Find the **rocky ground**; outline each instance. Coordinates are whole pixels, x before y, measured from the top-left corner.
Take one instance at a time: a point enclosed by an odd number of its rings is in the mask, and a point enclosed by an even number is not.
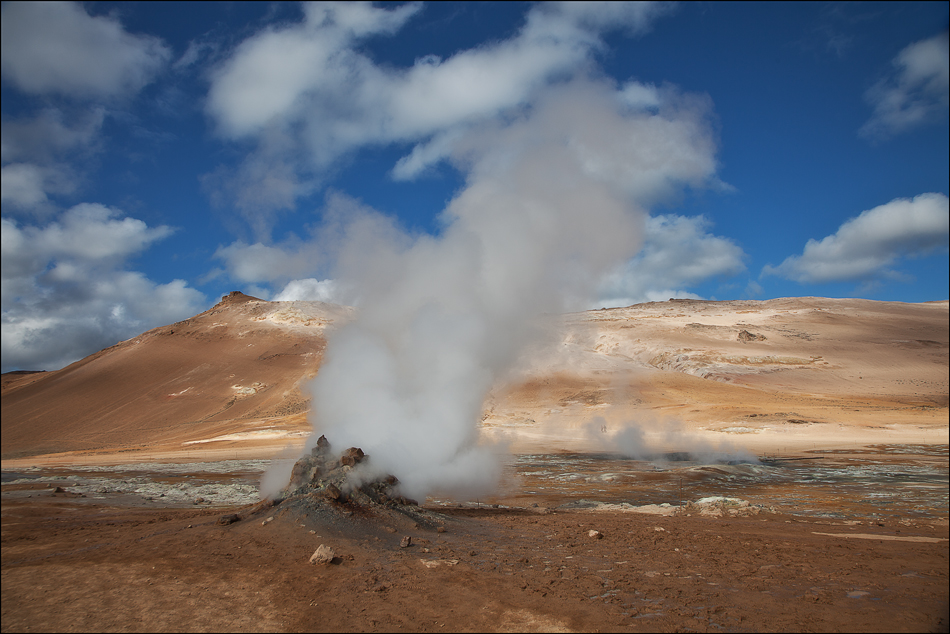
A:
[[[658,494],[631,495],[634,470],[627,473],[625,503],[603,486],[623,485],[613,460],[597,466],[565,455],[563,473],[577,475],[555,490],[543,489],[535,458],[520,467],[521,486],[498,498],[465,504],[432,500],[420,507],[403,500],[347,492],[340,464],[320,470],[316,458],[295,472],[295,483],[280,496],[282,502],[231,506],[188,499],[168,507],[154,488],[98,494],[70,476],[9,479],[4,487],[2,521],[2,631],[924,631],[948,631],[948,529],[943,446],[930,455],[897,453],[892,447],[844,456],[836,465],[886,465],[895,483],[900,473],[918,473],[910,488],[932,487],[928,499],[876,499],[871,491],[836,498],[822,493],[831,465],[811,485],[800,479],[726,480],[727,466],[655,467],[650,481],[645,465],[637,472]],[[168,468],[152,477],[172,489],[188,477]],[[216,476],[221,490],[248,480],[246,471]],[[755,503],[725,496],[697,498],[705,492],[751,493]],[[929,465],[938,478],[937,486],[909,466]],[[763,504],[771,496],[781,504]]]

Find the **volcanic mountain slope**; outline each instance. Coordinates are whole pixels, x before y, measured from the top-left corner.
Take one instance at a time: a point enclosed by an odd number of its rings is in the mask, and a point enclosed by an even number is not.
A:
[[[648,420],[668,430],[672,424],[712,439],[733,438],[760,451],[846,442],[946,442],[948,415],[948,301],[913,304],[852,299],[788,298],[763,301],[713,301],[675,300],[551,317],[546,344],[534,347],[518,372],[498,383],[486,400],[481,427],[487,437],[502,435],[515,451],[610,449],[589,438],[592,422],[605,432]],[[186,452],[240,450],[247,456],[270,457],[289,442],[301,446],[310,429],[306,416],[310,403],[301,387],[318,372],[329,329],[354,317],[352,308],[316,302],[268,302],[233,292],[211,309],[191,319],[151,331],[54,372],[4,375],[2,398],[2,458],[64,452]]]
[[[160,327],[106,349],[55,372],[5,375],[2,400],[2,452],[3,458],[68,451],[115,450],[176,445],[221,436],[270,438],[303,433],[309,402],[300,385],[317,372],[326,343],[325,328],[349,318],[352,311],[347,307],[317,302],[268,302],[235,292],[204,313],[168,326]]]
[[[524,450],[548,449],[611,448],[598,441],[590,444],[589,424],[596,417],[605,433],[632,424],[665,430],[678,429],[706,435],[708,440],[741,434],[742,444],[771,452],[796,444],[812,448],[813,442],[946,442],[948,411],[948,302],[911,303],[805,297],[755,301],[674,300],[566,315],[558,326],[558,344],[540,351],[527,365],[530,379],[496,389],[488,401],[483,426],[506,434],[510,442]],[[906,432],[899,438],[892,431]]]

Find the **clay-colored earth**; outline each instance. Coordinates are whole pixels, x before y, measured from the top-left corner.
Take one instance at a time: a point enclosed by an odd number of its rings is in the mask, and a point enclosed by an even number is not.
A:
[[[4,631],[511,631],[872,631],[905,632],[947,631],[948,531],[946,519],[913,520],[833,519],[767,513],[738,517],[665,516],[631,512],[529,508],[438,508],[444,533],[406,521],[337,515],[328,519],[308,517],[280,507],[264,509],[228,526],[218,525],[217,518],[236,509],[178,509],[118,507],[47,490],[28,499],[3,501],[2,627]],[[335,557],[330,565],[310,565],[309,558],[320,545],[332,547]],[[412,544],[399,547],[407,535]]]
[[[171,492],[201,478],[206,490],[236,489],[235,482],[255,482],[260,473],[168,473],[157,468],[165,463],[245,461],[301,446],[309,432],[307,382],[318,371],[327,331],[353,317],[352,309],[308,302],[269,303],[234,293],[205,314],[131,339],[56,372],[3,375],[2,630],[7,631],[446,631],[835,631],[947,631],[948,303],[911,304],[814,298],[729,302],[670,301],[559,317],[521,369],[487,395],[481,429],[486,439],[503,438],[515,454],[505,490],[489,501],[428,500],[444,532],[404,519],[365,517],[343,506],[323,515],[306,515],[292,507],[169,502]],[[763,464],[717,464],[697,456],[702,453],[759,456]],[[328,566],[312,566],[307,559],[321,543],[333,548],[337,558]],[[136,477],[165,486],[170,495],[135,493]],[[115,486],[82,485],[97,468]],[[237,511],[242,521],[219,526],[217,518]],[[633,451],[624,442],[632,429],[639,440]]]

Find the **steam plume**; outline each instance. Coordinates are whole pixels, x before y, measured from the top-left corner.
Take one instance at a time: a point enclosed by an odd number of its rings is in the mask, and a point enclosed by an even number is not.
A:
[[[466,185],[442,213],[443,234],[411,238],[377,216],[365,215],[346,229],[340,248],[337,279],[354,294],[360,317],[332,335],[324,363],[313,384],[315,430],[340,447],[361,446],[378,467],[399,477],[404,494],[418,498],[434,491],[473,496],[496,487],[500,470],[498,452],[477,442],[483,399],[496,379],[512,368],[524,346],[541,335],[535,316],[585,306],[599,278],[637,252],[647,204],[663,197],[683,183],[701,183],[714,171],[713,146],[705,121],[706,103],[655,91],[649,107],[632,106],[610,83],[578,79],[544,91],[530,109],[512,115],[507,122],[472,128],[453,143],[451,160],[467,174]]]

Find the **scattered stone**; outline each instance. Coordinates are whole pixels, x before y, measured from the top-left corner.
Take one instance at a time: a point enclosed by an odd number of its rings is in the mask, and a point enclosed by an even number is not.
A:
[[[438,533],[445,533],[447,529],[443,526],[438,526],[436,530],[437,530]]]
[[[588,535],[590,538],[597,539],[601,539],[603,538],[603,534],[599,531],[593,529],[588,531]]]
[[[458,564],[460,560],[454,559],[441,559],[431,560],[421,559],[419,560],[426,568],[433,568],[444,565],[447,566],[454,566]]]
[[[201,504],[205,502],[205,499],[202,497],[198,497],[194,500],[194,504]]]
[[[62,487],[58,486],[57,486],[53,489],[54,494],[55,493],[63,493],[67,491]]]
[[[674,507],[674,515],[685,515],[689,518],[694,512],[702,516],[712,517],[739,516],[744,517],[756,515],[763,512],[776,512],[774,508],[751,504],[748,500],[718,496],[703,498],[694,502],[687,502],[683,507]]]
[[[229,525],[237,522],[241,520],[241,517],[237,514],[227,514],[219,517],[216,524],[223,525]]]
[[[412,543],[412,539],[411,536],[404,536],[401,540],[400,544],[400,548],[405,548],[410,547]]]
[[[273,521],[275,517],[271,516],[261,522],[261,524],[262,526],[267,524]]]
[[[741,342],[746,343],[757,341],[763,341],[767,339],[764,335],[759,334],[750,332],[746,330],[741,330],[738,334],[737,340]]]
[[[331,500],[339,500],[343,494],[338,487],[332,483],[326,485],[324,490],[326,497]]]
[[[333,561],[335,554],[331,547],[321,544],[314,552],[309,559],[309,563],[313,565],[329,565]]]

